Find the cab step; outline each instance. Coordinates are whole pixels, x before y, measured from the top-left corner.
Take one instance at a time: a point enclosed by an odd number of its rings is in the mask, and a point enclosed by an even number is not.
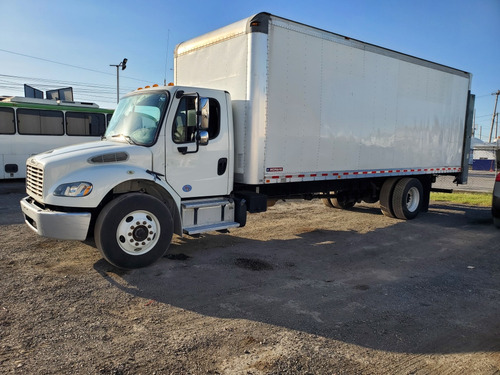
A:
[[[183,232],[190,235],[198,234],[211,231],[219,231],[231,228],[239,227],[241,224],[235,221],[235,204],[232,198],[218,197],[217,198],[199,199],[185,201],[181,203],[182,216]]]
[[[235,222],[224,222],[222,223],[212,224],[192,226],[193,227],[187,227],[183,228],[184,232],[189,235],[199,234],[202,233],[212,231],[218,231],[239,227],[240,225],[239,223]]]

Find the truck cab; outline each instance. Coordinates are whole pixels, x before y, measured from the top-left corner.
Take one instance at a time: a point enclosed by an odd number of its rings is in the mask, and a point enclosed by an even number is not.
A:
[[[140,89],[126,95],[120,102],[102,140],[49,151],[30,158],[27,162],[27,197],[20,202],[27,224],[40,235],[60,239],[83,240],[93,232],[97,246],[107,260],[118,267],[131,268],[146,266],[161,257],[167,250],[173,234],[191,234],[240,226],[245,221],[235,222],[236,201],[230,197],[233,184],[233,141],[231,99],[226,91],[171,86]]]

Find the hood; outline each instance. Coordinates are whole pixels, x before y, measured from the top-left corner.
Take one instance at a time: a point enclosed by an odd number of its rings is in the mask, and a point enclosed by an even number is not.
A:
[[[91,174],[93,167],[102,167],[108,164],[115,164],[119,163],[146,169],[152,169],[152,153],[149,148],[141,146],[103,140],[64,147],[48,151],[28,158],[28,164],[44,170],[44,179],[50,181],[58,180],[62,176],[67,175],[74,171],[88,168]]]

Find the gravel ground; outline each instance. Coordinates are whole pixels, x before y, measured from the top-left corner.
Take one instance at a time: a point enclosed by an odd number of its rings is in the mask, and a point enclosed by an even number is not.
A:
[[[489,209],[455,205],[432,204],[429,212],[407,223],[382,216],[376,205],[360,204],[350,211],[331,210],[318,202],[281,201],[265,213],[250,216],[246,227],[234,230],[229,234],[210,233],[199,237],[175,238],[168,255],[151,267],[124,272],[112,267],[103,260],[91,242],[59,241],[38,237],[23,224],[18,203],[23,191],[14,185],[4,186],[0,191],[0,234],[3,241],[0,252],[0,373],[9,374],[500,374],[500,231],[493,227]]]

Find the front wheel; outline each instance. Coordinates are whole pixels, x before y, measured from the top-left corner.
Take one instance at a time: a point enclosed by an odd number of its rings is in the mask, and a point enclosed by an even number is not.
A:
[[[118,197],[106,205],[98,216],[95,226],[95,242],[103,257],[110,263],[119,268],[130,269],[144,267],[153,263],[164,255],[168,248],[173,234],[173,223],[172,216],[167,207],[158,199],[150,195],[139,193],[130,193]]]

